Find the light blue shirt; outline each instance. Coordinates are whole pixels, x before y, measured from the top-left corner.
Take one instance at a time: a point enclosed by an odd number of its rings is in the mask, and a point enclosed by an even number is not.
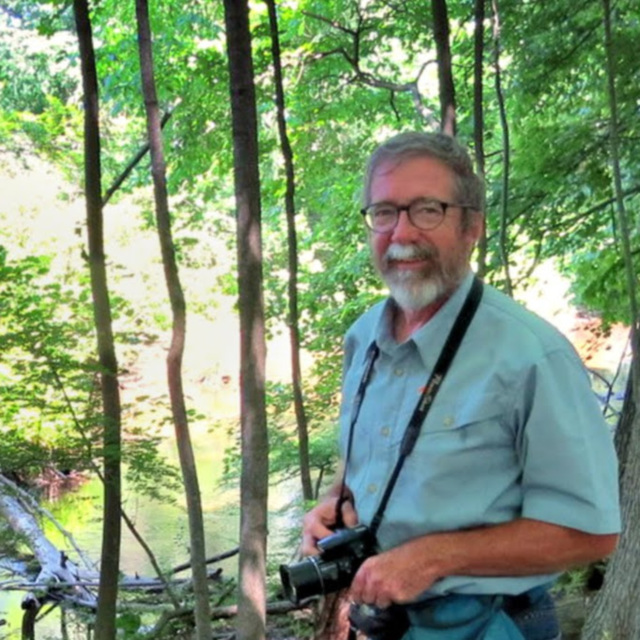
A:
[[[555,328],[503,294],[485,284],[482,301],[426,419],[413,452],[405,462],[377,533],[381,549],[388,549],[416,537],[433,532],[458,530],[507,522],[523,516],[600,535],[620,531],[617,464],[610,431],[603,417],[581,360],[569,342]],[[360,521],[369,524],[376,510],[398,456],[399,445],[415,405],[470,288],[473,277],[470,273],[455,293],[428,323],[399,345],[391,333],[392,300],[379,303],[357,320],[346,335],[341,424],[341,444],[344,457],[353,402],[361,379],[368,347],[375,339],[380,350],[355,428],[353,446],[347,469],[347,484],[353,493]],[[553,580],[553,575],[514,577],[483,577],[451,576],[437,582],[426,595],[454,593],[481,594],[493,593],[516,594]]]

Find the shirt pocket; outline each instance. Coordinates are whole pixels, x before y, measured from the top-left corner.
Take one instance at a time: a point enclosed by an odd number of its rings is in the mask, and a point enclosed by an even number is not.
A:
[[[505,414],[500,396],[491,396],[469,397],[452,402],[434,403],[422,425],[416,445],[416,451],[426,451],[432,454],[463,454],[467,449],[474,450],[508,446],[512,448],[514,442],[512,430],[506,425],[504,418]]]

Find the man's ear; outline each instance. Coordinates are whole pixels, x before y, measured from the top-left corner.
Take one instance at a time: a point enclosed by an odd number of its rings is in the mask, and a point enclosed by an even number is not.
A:
[[[485,217],[484,212],[473,210],[468,210],[468,216],[466,232],[467,236],[472,240],[474,245],[482,238],[485,230]]]

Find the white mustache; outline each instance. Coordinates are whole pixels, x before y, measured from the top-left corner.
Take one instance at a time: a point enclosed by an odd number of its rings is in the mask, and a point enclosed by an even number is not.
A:
[[[419,246],[414,244],[404,245],[406,244],[391,243],[385,252],[384,257],[385,261],[396,260],[403,260],[424,259],[437,257],[437,250],[434,248],[426,246]]]

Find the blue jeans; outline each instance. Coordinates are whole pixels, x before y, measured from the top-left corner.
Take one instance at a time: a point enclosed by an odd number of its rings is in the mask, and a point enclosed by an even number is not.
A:
[[[545,587],[540,587],[518,596],[478,596],[452,595],[428,601],[407,609],[411,625],[402,640],[560,640],[561,636],[554,603]]]
[[[561,634],[554,601],[545,587],[539,587],[519,596],[513,597],[505,596],[504,609],[514,622],[526,640],[561,640]]]

